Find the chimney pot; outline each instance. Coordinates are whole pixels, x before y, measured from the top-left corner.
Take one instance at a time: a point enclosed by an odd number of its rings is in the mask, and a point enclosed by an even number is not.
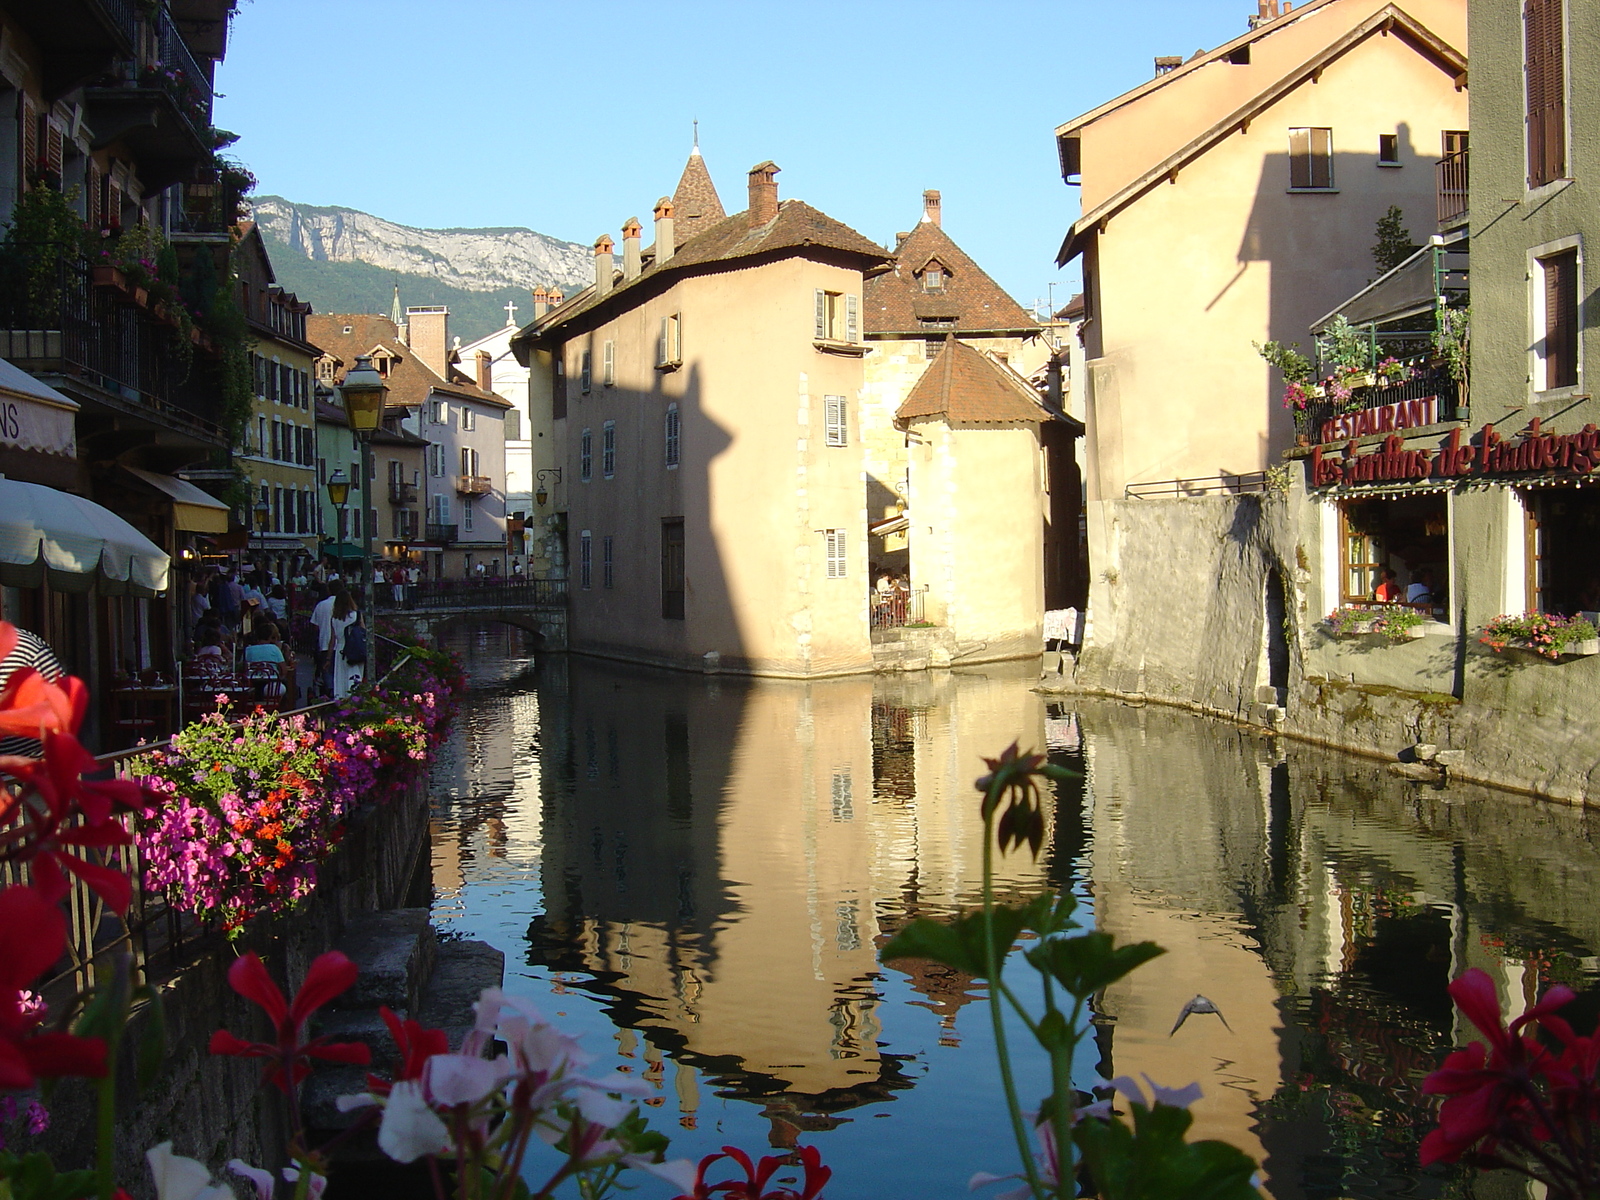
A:
[[[937,190],[925,190],[923,194],[924,208],[923,220],[938,226],[942,225],[941,202],[941,193]]]
[[[641,247],[640,238],[642,227],[637,217],[630,217],[624,224],[622,229],[623,243],[623,278],[625,282],[637,278],[642,271]]]
[[[672,258],[675,251],[674,205],[670,197],[662,196],[654,208],[655,226],[655,263],[658,268]]]
[[[477,386],[484,391],[492,391],[492,356],[488,351],[480,349],[476,353],[476,366]]]
[[[752,168],[749,173],[749,212],[752,225],[765,225],[778,215],[778,188],[775,177],[781,168],[769,160]]]
[[[614,272],[613,242],[609,235],[603,234],[594,243],[595,258],[595,291],[597,296],[604,296],[612,289]]]
[[[533,304],[533,314],[536,321],[541,318],[548,312],[551,305],[549,294],[543,286],[537,286],[530,291]]]

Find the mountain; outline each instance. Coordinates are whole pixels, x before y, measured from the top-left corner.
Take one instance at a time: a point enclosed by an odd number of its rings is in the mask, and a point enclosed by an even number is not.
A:
[[[451,312],[451,332],[468,342],[504,326],[508,301],[518,304],[518,323],[532,318],[529,289],[538,284],[572,293],[590,281],[593,250],[524,228],[422,229],[400,225],[355,209],[304,205],[271,195],[251,198],[252,212],[267,245],[279,284],[323,312],[389,313],[395,284],[399,285],[402,305],[447,305]]]

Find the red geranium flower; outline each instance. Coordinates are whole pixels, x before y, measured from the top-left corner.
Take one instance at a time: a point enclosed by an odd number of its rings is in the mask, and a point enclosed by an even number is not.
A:
[[[17,885],[0,892],[0,1089],[11,1090],[32,1087],[38,1079],[69,1075],[100,1077],[106,1075],[106,1048],[103,1040],[60,1033],[38,1033],[39,1014],[23,1011],[22,993],[59,959],[66,943],[66,920],[58,906],[43,899],[34,889]]]
[[[443,1030],[426,1028],[412,1018],[401,1019],[386,1006],[381,1006],[379,1012],[390,1033],[400,1054],[400,1066],[391,1081],[369,1074],[367,1080],[369,1090],[375,1095],[388,1095],[394,1083],[421,1079],[426,1062],[433,1056],[449,1053],[448,1037]]]
[[[674,1200],[713,1200],[719,1192],[728,1200],[818,1200],[822,1189],[831,1177],[832,1169],[821,1165],[820,1151],[814,1146],[801,1147],[798,1151],[803,1171],[803,1188],[799,1191],[789,1188],[778,1188],[771,1191],[764,1190],[768,1181],[782,1167],[788,1164],[787,1157],[765,1156],[756,1164],[743,1150],[733,1146],[724,1146],[722,1152],[704,1157],[699,1164],[692,1193],[677,1196]],[[708,1185],[705,1177],[710,1167],[722,1158],[732,1159],[745,1171],[745,1177]]]
[[[42,731],[77,733],[88,707],[89,695],[86,685],[77,677],[65,676],[55,682],[48,681],[35,667],[21,667],[12,674],[0,694],[0,732],[13,736],[39,738]],[[8,624],[0,632],[0,660],[14,648],[17,640],[15,627]]]
[[[310,1073],[309,1059],[364,1065],[370,1063],[370,1050],[365,1044],[332,1042],[323,1037],[301,1041],[305,1024],[319,1008],[352,987],[358,975],[358,968],[343,954],[333,950],[314,959],[292,1004],[288,1004],[254,951],[237,960],[229,970],[229,983],[237,993],[259,1005],[273,1022],[276,1033],[275,1043],[246,1042],[225,1030],[216,1030],[210,1043],[210,1053],[268,1059],[263,1077],[287,1093]]]

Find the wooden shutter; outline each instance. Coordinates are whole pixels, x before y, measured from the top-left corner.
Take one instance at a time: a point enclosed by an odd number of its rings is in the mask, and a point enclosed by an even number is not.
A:
[[[38,113],[30,97],[24,92],[19,92],[20,163],[18,173],[21,189],[25,191],[35,172],[38,152]]]
[[[842,529],[825,530],[826,544],[826,578],[846,578],[846,531]]]
[[[847,402],[844,396],[825,396],[825,439],[828,446],[843,446],[847,444],[846,432],[847,428]]]
[[[60,185],[64,170],[64,131],[54,118],[47,114],[40,117],[40,167],[53,184]]]
[[[1540,260],[1544,287],[1544,389],[1575,386],[1577,382],[1578,326],[1578,276],[1576,251],[1572,250]]]
[[[1565,153],[1565,115],[1564,16],[1562,0],[1524,0],[1526,116],[1526,133],[1529,187],[1538,187],[1564,177],[1566,172]]]
[[[1289,131],[1290,149],[1290,188],[1306,188],[1311,186],[1310,149],[1310,129],[1294,128]]]
[[[606,340],[603,344],[602,383],[607,386],[613,385],[615,380],[614,361],[615,357],[614,350],[614,341]]]
[[[92,232],[98,233],[104,226],[103,210],[104,206],[100,169],[91,157],[85,164],[85,185],[87,222]]]
[[[827,293],[821,289],[815,289],[815,340],[825,340],[828,334],[827,323]]]
[[[662,317],[660,323],[660,329],[658,337],[658,345],[657,366],[669,364],[668,348],[669,324],[670,318]]]
[[[1331,129],[1325,128],[1312,128],[1310,132],[1310,150],[1311,188],[1333,188]]]
[[[853,294],[846,296],[846,341],[853,344],[859,342],[859,298]]]

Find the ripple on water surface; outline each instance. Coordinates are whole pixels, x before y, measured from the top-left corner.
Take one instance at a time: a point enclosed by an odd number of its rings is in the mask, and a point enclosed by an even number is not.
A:
[[[1394,780],[1375,765],[1162,710],[1048,702],[1030,691],[1031,669],[1006,667],[927,677],[757,682],[662,673],[570,657],[534,664],[505,630],[466,633],[458,643],[477,686],[434,776],[435,919],[449,933],[486,939],[507,952],[507,987],[528,996],[603,1059],[652,1083],[652,1119],[690,1159],[733,1141],[752,1150],[814,1142],[836,1170],[830,1200],[964,1195],[971,1172],[1012,1168],[982,986],[953,971],[878,963],[876,949],[909,918],[952,914],[978,901],[981,833],[972,786],[981,759],[1016,739],[1083,773],[1056,790],[1044,853],[1003,859],[1001,890],[1021,897],[1048,885],[1074,889],[1089,920],[1126,940],[1156,940],[1169,954],[1105,993],[1078,1075],[1144,1073],[1165,1084],[1202,1083],[1196,1135],[1226,1138],[1258,1159],[1277,1199],[1460,1194],[1452,1174],[1415,1168],[1415,1147],[1430,1124],[1419,1081],[1465,1032],[1454,1023],[1444,985],[1470,965],[1496,976],[1512,1006],[1558,978],[1580,989],[1580,1023],[1593,1022],[1599,916],[1590,900],[1600,822],[1594,815],[1466,787],[1435,791]],[[1170,1032],[1185,1002],[1198,992],[1214,999],[1225,1019],[1198,1013]],[[1036,1099],[1047,1087],[1042,1062],[1023,1056],[1021,1090]]]

